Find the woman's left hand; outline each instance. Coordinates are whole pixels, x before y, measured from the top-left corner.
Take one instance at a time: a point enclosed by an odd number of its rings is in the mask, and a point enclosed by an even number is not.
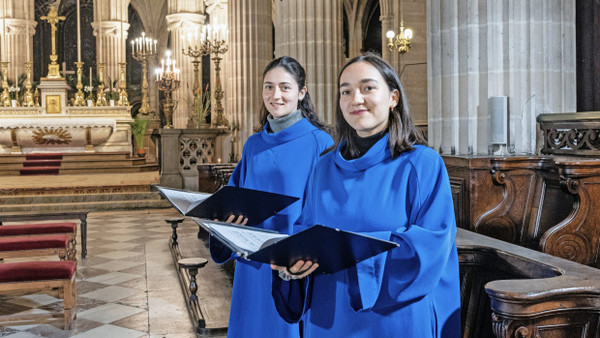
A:
[[[281,274],[290,277],[286,279],[301,279],[309,275],[315,271],[319,267],[318,263],[314,263],[311,261],[307,261],[299,260],[290,267],[289,268],[272,264],[271,265],[271,269],[280,271],[280,276]]]

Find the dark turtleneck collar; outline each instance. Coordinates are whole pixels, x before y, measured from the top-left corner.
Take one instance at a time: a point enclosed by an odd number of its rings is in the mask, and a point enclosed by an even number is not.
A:
[[[373,145],[388,133],[388,129],[384,129],[384,130],[376,134],[369,136],[363,138],[357,135],[356,141],[357,141],[356,145],[358,150],[358,154],[356,156],[352,156],[346,151],[343,152],[343,157],[347,160],[351,160],[359,158],[369,151]]]

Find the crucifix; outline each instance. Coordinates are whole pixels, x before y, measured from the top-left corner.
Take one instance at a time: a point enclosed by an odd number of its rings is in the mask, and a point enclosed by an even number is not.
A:
[[[66,77],[66,76],[71,74],[75,74],[75,71],[69,70],[67,70],[66,66],[66,62],[62,62],[62,70],[60,72],[65,79]]]
[[[59,65],[57,62],[58,56],[56,53],[56,33],[57,29],[56,25],[59,21],[63,21],[67,18],[64,16],[58,16],[55,6],[51,6],[48,15],[39,18],[46,21],[51,25],[51,37],[52,53],[50,56],[51,63],[48,66],[48,72],[47,79],[62,79],[62,78],[59,72]]]

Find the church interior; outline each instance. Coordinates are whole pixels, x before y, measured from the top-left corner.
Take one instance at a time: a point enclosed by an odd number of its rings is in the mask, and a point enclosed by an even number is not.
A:
[[[372,0],[0,0],[0,337],[226,337],[233,278],[233,264],[216,265],[210,258],[207,233],[189,217],[185,217],[160,195],[155,186],[211,193],[226,185],[245,144],[259,123],[263,69],[274,57],[291,56],[305,66],[308,90],[321,120],[335,126],[337,74],[348,59],[367,51],[377,52],[396,69],[408,98],[412,118],[430,146],[442,156],[449,176],[456,220],[461,292],[462,337],[600,337],[600,200],[600,109],[600,3],[586,0],[508,1]]]

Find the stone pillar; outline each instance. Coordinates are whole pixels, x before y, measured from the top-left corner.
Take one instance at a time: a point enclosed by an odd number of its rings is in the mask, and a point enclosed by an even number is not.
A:
[[[173,124],[175,128],[187,128],[189,115],[192,110],[193,98],[194,73],[192,64],[193,58],[183,55],[182,50],[185,44],[186,35],[190,33],[194,35],[197,30],[199,35],[201,31],[201,25],[204,24],[205,16],[203,15],[201,6],[194,5],[195,8],[190,8],[191,13],[177,13],[166,15],[167,26],[170,33],[170,49],[172,53],[172,57],[176,62],[176,67],[181,69],[180,76],[181,86],[178,90],[173,92],[173,98],[178,104],[173,115]],[[159,55],[158,60],[163,59],[165,55]],[[200,64],[199,76],[201,79],[201,69],[202,65]],[[192,11],[200,11],[196,14]],[[193,2],[198,4],[202,2]]]
[[[560,112],[572,112],[576,110],[575,0],[547,0],[542,3],[501,0],[482,0],[475,6],[459,6],[459,2],[430,0],[427,7],[428,37],[428,53],[429,144],[446,155],[453,151],[457,154],[488,154],[489,134],[488,99],[492,96],[507,96],[509,116],[509,148],[518,154],[536,153],[536,116],[541,113]]]
[[[179,189],[183,189],[183,177],[180,170],[180,152],[179,154],[181,129],[164,129],[160,128],[161,142],[161,157],[160,164],[161,166],[160,181],[161,186],[169,187]]]
[[[228,78],[231,70],[231,52],[229,51],[221,56],[223,59],[220,65],[221,69],[220,74],[220,79],[224,94],[224,98],[222,102],[224,109],[224,114],[228,121],[232,123],[233,114],[227,105],[227,96],[231,96],[233,92],[228,87],[229,81],[223,81]],[[210,24],[217,25],[224,25],[228,28],[228,11],[227,13],[228,4],[228,0],[206,0],[205,2],[207,6],[206,11],[210,17]],[[211,60],[210,85],[213,94],[216,87],[216,80],[214,68],[214,65]],[[211,121],[216,121],[216,110],[215,112],[216,102],[215,95],[211,95]],[[200,87],[204,88],[205,84]]]
[[[128,22],[128,12],[129,0],[96,0],[94,4],[94,21],[92,24],[96,38],[96,45],[97,53],[96,62],[100,62],[104,63],[105,87],[109,87],[109,81],[119,80],[120,76],[120,68],[119,63],[123,63],[127,61],[126,56],[126,47],[128,36],[129,23]]]
[[[0,10],[2,21],[0,24],[1,39],[0,48],[0,60],[9,62],[8,78],[14,81],[15,76],[20,76],[25,73],[26,69],[25,61],[33,61],[33,37],[37,23],[35,20],[34,7],[34,0],[29,0],[23,1],[3,0],[0,5]],[[29,32],[29,39],[27,39],[27,32]],[[29,40],[29,46],[26,44]],[[29,54],[27,52],[29,48]]]
[[[259,120],[258,110],[262,100],[262,72],[273,56],[271,9],[271,0],[239,0],[228,4],[228,21],[237,24],[230,26],[229,42],[229,49],[231,68],[225,91],[232,94],[225,96],[227,110],[232,113],[230,122],[239,122],[240,128],[238,135],[238,141],[234,149],[239,155],[241,151],[241,146],[252,133]]]
[[[287,55],[297,59],[305,68],[307,75],[307,85],[317,113],[326,123],[333,124],[335,115],[337,87],[337,77],[344,60],[343,38],[342,27],[343,21],[342,0],[332,0],[328,1],[316,0],[289,0],[277,3],[275,21],[275,57]]]

